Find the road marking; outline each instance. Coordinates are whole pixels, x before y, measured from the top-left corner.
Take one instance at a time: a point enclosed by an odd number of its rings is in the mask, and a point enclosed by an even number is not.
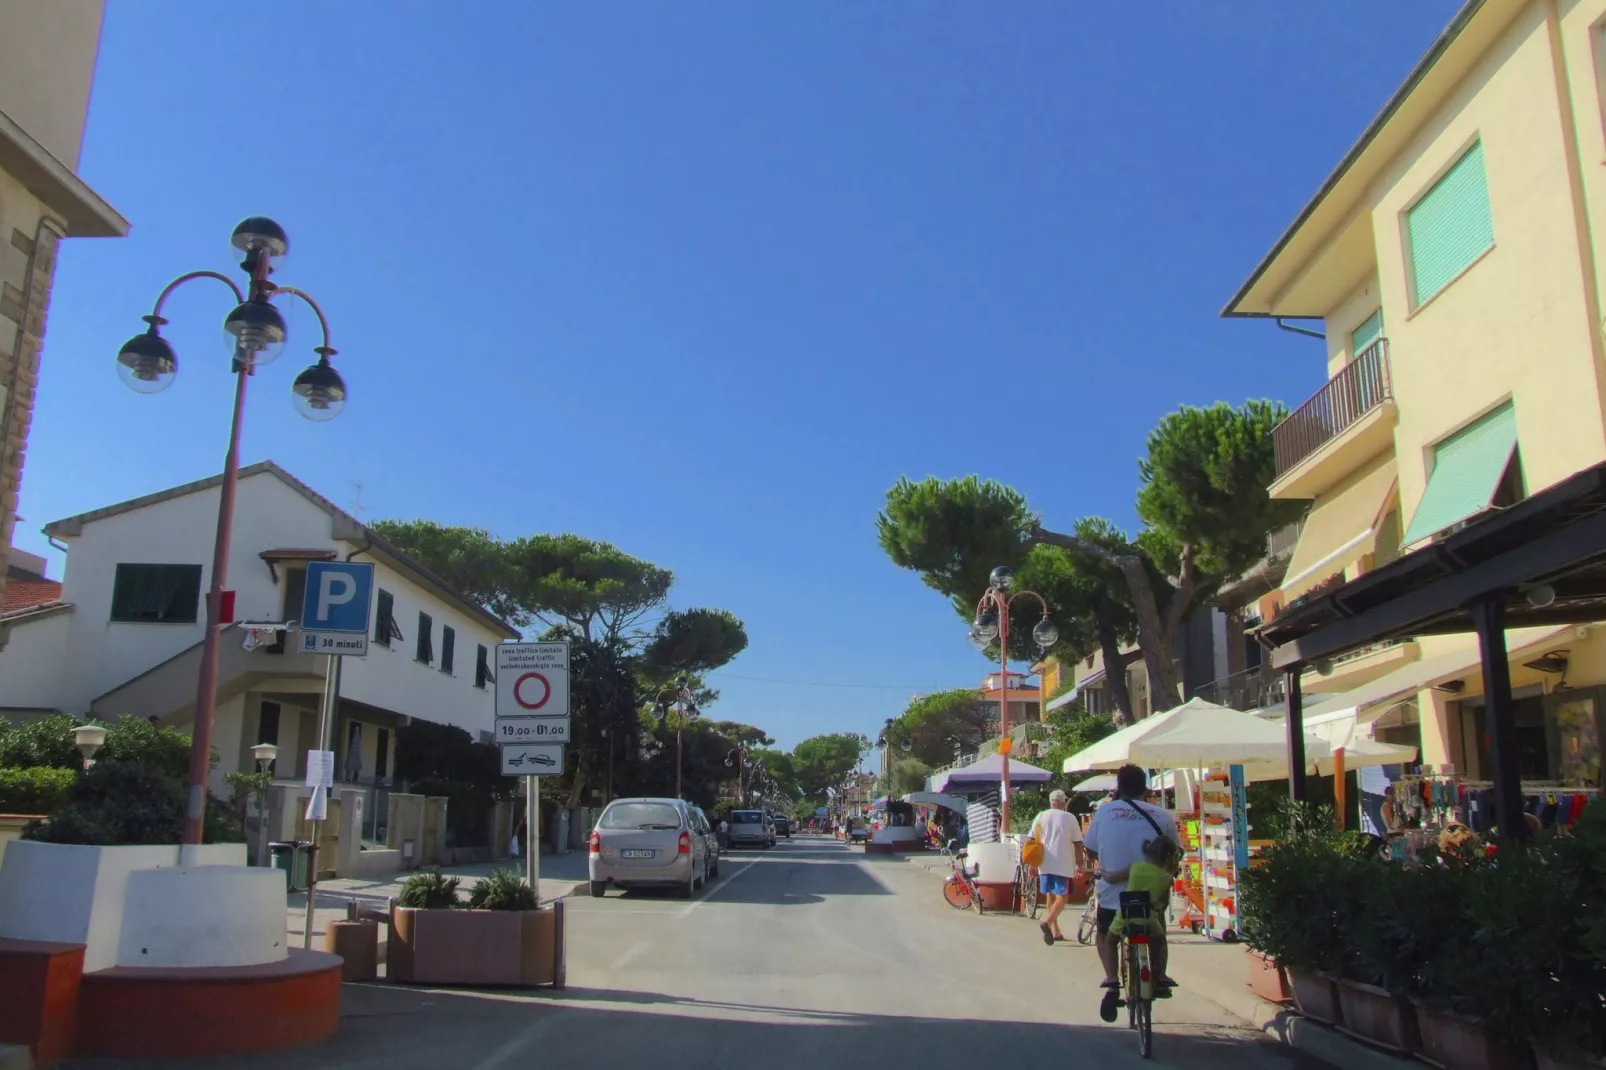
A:
[[[677,916],[684,918],[719,894],[747,871],[758,863],[754,861],[748,863],[732,873],[721,882],[718,886],[706,891],[702,897],[681,910]]]
[[[567,1017],[560,1012],[542,1015],[536,1022],[510,1039],[472,1067],[471,1070],[495,1070],[535,1040],[555,1023]]]
[[[649,945],[647,941],[641,941],[621,953],[609,966],[609,971],[617,971],[622,969],[636,958],[646,951]]]

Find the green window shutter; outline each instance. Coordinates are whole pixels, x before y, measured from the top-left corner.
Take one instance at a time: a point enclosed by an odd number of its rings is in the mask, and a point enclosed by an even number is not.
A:
[[[1422,497],[1401,542],[1401,546],[1409,546],[1456,524],[1488,508],[1510,463],[1517,444],[1514,407],[1508,403],[1475,423],[1444,440],[1435,449],[1434,464]]]
[[[1446,286],[1494,242],[1494,234],[1481,141],[1473,146],[1407,213],[1414,305],[1420,305]]]
[[[1353,360],[1379,339],[1382,335],[1383,328],[1382,311],[1378,309],[1351,334],[1350,360]]]

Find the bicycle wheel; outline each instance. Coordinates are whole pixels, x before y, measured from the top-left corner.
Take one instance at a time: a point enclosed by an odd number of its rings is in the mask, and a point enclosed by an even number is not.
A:
[[[985,914],[985,908],[979,884],[972,880],[970,883],[970,892],[976,912],[980,915]]]
[[[1096,929],[1096,899],[1091,897],[1079,920],[1076,937],[1079,944],[1086,946],[1093,942]]]
[[[1020,874],[1022,909],[1029,919],[1035,920],[1041,901],[1039,882],[1033,879],[1030,869],[1022,867]]]
[[[971,908],[973,897],[969,885],[964,881],[950,877],[944,884],[944,899],[952,907],[958,910],[965,910]]]
[[[1153,1045],[1152,1022],[1152,1005],[1149,1000],[1139,999],[1136,1003],[1136,1014],[1140,1056],[1145,1059],[1152,1058]]]

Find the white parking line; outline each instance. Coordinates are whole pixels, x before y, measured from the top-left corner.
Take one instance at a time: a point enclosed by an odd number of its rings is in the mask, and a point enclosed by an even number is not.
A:
[[[617,971],[622,969],[646,951],[649,945],[647,941],[640,941],[632,946],[616,957],[609,967],[609,971]]]
[[[756,861],[748,863],[725,878],[718,886],[706,891],[701,898],[685,907],[677,916],[685,917],[712,899],[742,875],[756,865]]]

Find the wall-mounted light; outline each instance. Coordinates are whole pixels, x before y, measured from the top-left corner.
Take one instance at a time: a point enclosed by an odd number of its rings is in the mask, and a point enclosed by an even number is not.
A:
[[[1547,652],[1540,657],[1524,663],[1525,667],[1549,675],[1564,675],[1567,669],[1569,661],[1569,651],[1561,650]]]
[[[1466,688],[1466,681],[1459,679],[1445,681],[1439,684],[1433,685],[1433,689],[1439,691],[1449,694],[1460,694],[1464,692]]]
[[[1531,607],[1539,609],[1551,607],[1556,600],[1556,592],[1553,586],[1546,584],[1537,584],[1526,589],[1523,594]]]

